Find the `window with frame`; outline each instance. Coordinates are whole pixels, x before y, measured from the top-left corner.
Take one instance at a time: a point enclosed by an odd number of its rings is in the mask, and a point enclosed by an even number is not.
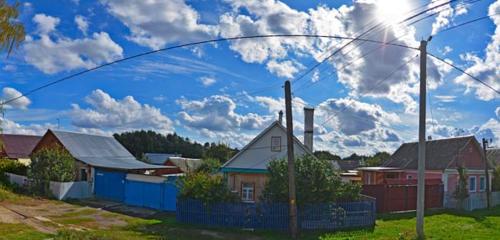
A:
[[[243,182],[241,185],[241,198],[243,202],[253,202],[254,200],[255,188],[255,184],[253,183],[247,183]]]
[[[271,151],[276,152],[281,152],[281,136],[272,136],[271,139]]]
[[[407,175],[407,179],[410,180],[414,179],[413,178],[413,176],[411,175]]]
[[[80,181],[87,181],[88,177],[87,179],[87,169],[83,168],[81,168],[80,171]]]
[[[469,179],[469,192],[476,192],[476,176],[470,176]]]
[[[483,192],[484,190],[485,192],[486,186],[486,180],[485,176],[481,176],[480,179],[479,187],[479,191]]]

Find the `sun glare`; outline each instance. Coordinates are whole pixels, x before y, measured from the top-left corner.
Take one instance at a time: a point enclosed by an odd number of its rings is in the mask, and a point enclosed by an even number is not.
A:
[[[376,2],[377,8],[377,18],[381,21],[386,23],[393,24],[403,20],[404,17],[408,15],[408,13],[411,9],[411,1],[405,0],[380,0]]]

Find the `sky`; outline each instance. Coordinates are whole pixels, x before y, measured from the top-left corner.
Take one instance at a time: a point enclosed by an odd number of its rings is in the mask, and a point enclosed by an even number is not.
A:
[[[301,140],[303,129],[303,107],[315,107],[314,150],[328,150],[338,155],[369,154],[379,151],[393,152],[401,143],[416,141],[418,136],[419,68],[418,50],[367,42],[354,42],[330,58],[324,59],[350,40],[327,38],[282,37],[209,43],[160,52],[105,67],[48,87],[8,104],[2,119],[2,128],[5,133],[43,134],[48,128],[104,135],[141,129],[152,130],[165,134],[174,132],[199,142],[222,142],[240,148],[279,117],[278,112],[284,109],[283,81],[292,80],[294,132]],[[27,36],[19,48],[8,57],[3,53],[0,69],[0,99],[5,101],[51,81],[106,63],[137,54],[181,44],[218,38],[272,34],[306,34],[347,37],[355,37],[376,24],[380,26],[362,37],[370,40],[387,41],[417,48],[422,40],[434,35],[427,48],[429,52],[459,67],[496,89],[500,89],[500,1],[457,1],[433,9],[430,16],[413,24],[399,21],[418,12],[446,2],[442,0],[428,1],[411,0],[303,1],[201,0],[197,1],[175,0],[143,0],[60,1],[40,0],[21,2],[19,21],[25,25]],[[466,135],[492,139],[492,145],[500,146],[500,95],[434,58],[427,57],[427,122],[426,135],[436,139]],[[490,15],[486,19],[444,32],[440,31],[469,20]],[[304,75],[313,66],[325,61],[308,74]]]

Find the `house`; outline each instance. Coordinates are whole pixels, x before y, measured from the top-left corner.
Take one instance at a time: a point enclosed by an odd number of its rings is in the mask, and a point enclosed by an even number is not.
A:
[[[30,159],[30,155],[32,151],[41,138],[41,136],[28,135],[6,134],[0,134],[0,157],[19,161],[20,162],[25,165],[29,165],[31,161]]]
[[[155,171],[155,175],[164,175],[179,174],[183,174],[191,172],[197,169],[202,165],[202,159],[186,158],[179,154],[159,153],[145,153],[146,161],[152,164],[158,165],[162,165],[172,167],[172,168],[163,169]]]
[[[279,120],[272,123],[252,140],[239,152],[225,163],[221,169],[228,181],[228,185],[232,191],[238,194],[243,202],[254,202],[259,200],[268,178],[267,173],[267,168],[270,162],[274,160],[287,158],[287,134],[286,129],[282,124],[282,119],[283,113],[280,112]],[[305,114],[305,126],[304,137],[306,144],[304,144],[295,137],[293,137],[294,151],[295,156],[302,156],[307,154],[314,156],[312,152],[313,146],[313,117],[314,109],[308,108],[304,108]]]
[[[347,182],[361,182],[361,177],[357,169],[361,166],[361,161],[359,160],[334,160],[335,163],[339,168],[341,172],[340,174],[342,181]]]
[[[33,153],[45,148],[51,148],[60,147],[69,152],[75,161],[75,170],[76,174],[75,181],[79,181],[88,182],[96,196],[116,200],[122,201],[123,199],[125,188],[124,184],[127,173],[143,174],[150,174],[157,170],[168,168],[167,166],[154,165],[145,163],[138,160],[119,143],[115,138],[111,137],[61,131],[57,131],[49,129],[35,147]]]
[[[426,185],[443,185],[444,204],[451,199],[458,184],[459,176],[457,169],[461,167],[464,168],[467,176],[468,189],[470,194],[479,194],[486,190],[485,164],[483,151],[480,145],[474,136],[458,137],[426,141],[425,175]],[[403,144],[394,152],[390,158],[383,162],[380,167],[363,167],[357,169],[361,172],[362,182],[365,185],[416,185],[417,181],[418,155],[418,142],[414,142]],[[489,181],[491,182],[492,170],[490,163]]]

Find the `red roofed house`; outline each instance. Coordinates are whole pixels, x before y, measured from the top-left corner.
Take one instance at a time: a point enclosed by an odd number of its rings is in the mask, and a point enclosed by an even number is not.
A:
[[[26,165],[29,165],[31,161],[30,159],[30,155],[32,151],[41,138],[41,136],[26,135],[8,134],[1,134],[0,137],[1,148],[0,149],[0,157],[9,159],[16,160]]]

